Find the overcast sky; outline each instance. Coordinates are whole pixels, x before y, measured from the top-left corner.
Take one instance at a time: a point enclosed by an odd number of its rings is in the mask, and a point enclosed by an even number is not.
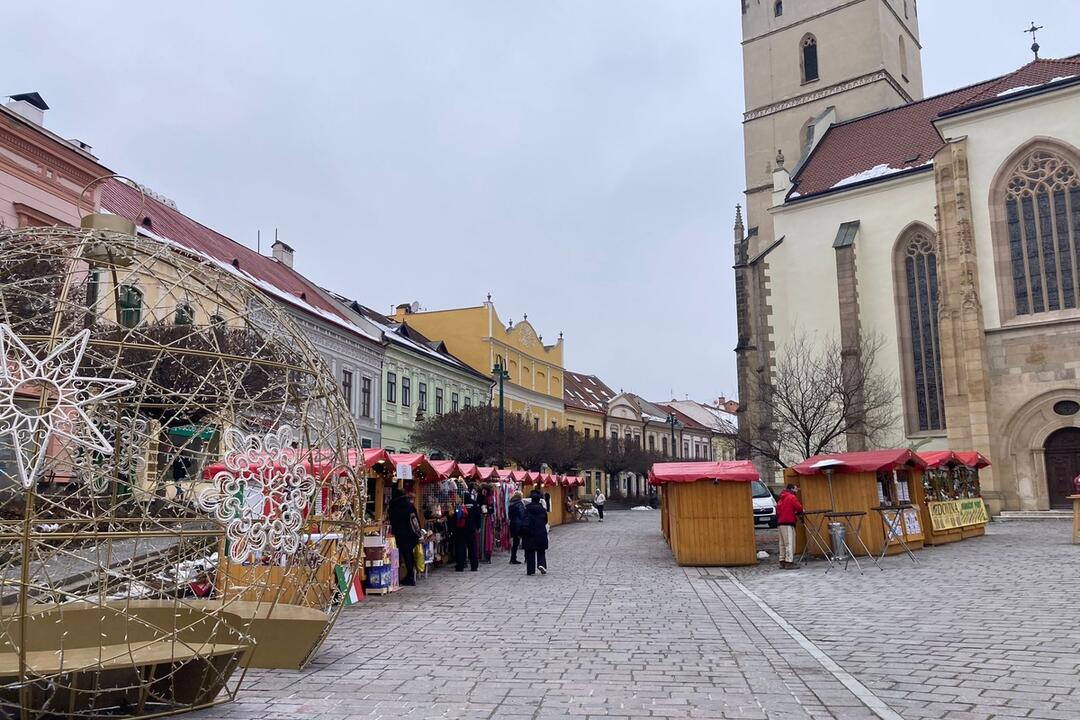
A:
[[[736,0],[468,0],[316,3],[186,2],[24,2],[8,4],[3,58],[5,94],[38,90],[52,107],[45,122],[55,132],[89,142],[104,164],[174,199],[183,212],[253,248],[260,228],[266,253],[275,228],[297,250],[296,267],[316,281],[381,310],[413,299],[430,309],[479,304],[490,291],[504,321],[527,315],[548,343],[565,332],[567,367],[651,398],[736,396],[731,223],[743,188],[740,17]],[[1021,32],[1033,19],[1047,27],[1039,36],[1044,58],[1079,53],[1080,4],[1073,0],[923,0],[919,5],[926,93],[933,94],[1009,71],[1028,61],[1030,38]]]

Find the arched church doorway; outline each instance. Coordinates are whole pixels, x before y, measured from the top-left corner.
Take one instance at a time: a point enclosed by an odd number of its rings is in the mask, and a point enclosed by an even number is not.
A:
[[[1044,443],[1047,485],[1050,507],[1055,508],[1071,508],[1071,501],[1065,499],[1075,492],[1073,480],[1080,472],[1080,428],[1068,427],[1057,430],[1049,435]]]

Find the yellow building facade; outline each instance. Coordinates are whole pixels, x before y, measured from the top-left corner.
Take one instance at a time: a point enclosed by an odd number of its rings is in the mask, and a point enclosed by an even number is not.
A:
[[[479,372],[489,375],[497,363],[509,374],[504,386],[506,411],[517,413],[538,428],[565,427],[563,340],[561,334],[554,344],[546,345],[527,318],[518,324],[504,323],[499,317],[490,299],[481,306],[433,311],[420,311],[409,305],[398,306],[394,319],[408,324],[430,338],[443,341],[452,354]]]

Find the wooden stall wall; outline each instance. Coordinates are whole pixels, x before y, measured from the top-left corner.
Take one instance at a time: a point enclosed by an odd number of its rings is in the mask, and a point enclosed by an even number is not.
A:
[[[756,552],[750,483],[722,481],[717,483],[708,480],[692,483],[669,484],[664,491],[670,504],[669,526],[671,534],[671,545],[677,564],[684,566],[731,566],[756,564]]]
[[[800,499],[805,510],[832,510],[838,512],[865,512],[860,528],[860,536],[871,554],[880,555],[886,544],[884,522],[881,514],[873,509],[881,504],[878,495],[876,472],[843,474],[838,473],[833,476],[831,498],[828,479],[825,475],[799,475],[788,469],[785,473],[787,482],[794,482],[800,487]],[[917,504],[921,502],[922,477],[920,471],[909,472],[913,501]],[[918,533],[905,534],[905,540],[912,549],[922,548],[923,537],[921,526]],[[796,545],[796,553],[802,553],[805,543],[805,535],[800,524]],[[904,551],[898,542],[889,543],[887,554],[894,554]],[[827,520],[818,518],[823,524],[822,533],[828,543]],[[848,544],[856,554],[862,553],[862,549],[849,539]],[[820,555],[812,545],[809,554]]]

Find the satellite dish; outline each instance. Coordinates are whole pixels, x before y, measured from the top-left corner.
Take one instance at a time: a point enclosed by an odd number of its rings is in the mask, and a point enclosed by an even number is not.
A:
[[[410,310],[412,313],[416,313],[420,311],[420,306],[418,301],[413,301],[410,306]]]

